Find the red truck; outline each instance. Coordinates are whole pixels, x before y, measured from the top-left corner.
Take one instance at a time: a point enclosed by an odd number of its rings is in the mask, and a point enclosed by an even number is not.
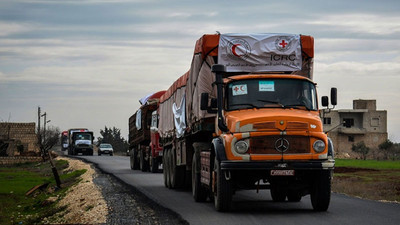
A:
[[[129,138],[130,160],[130,166],[133,171],[139,169],[143,171],[150,171],[154,173],[158,171],[159,166],[162,161],[162,147],[159,146],[159,137],[157,129],[158,117],[157,111],[159,104],[159,99],[166,91],[160,91],[158,92],[147,96],[140,101],[142,105],[129,119]]]
[[[178,79],[173,84],[160,99],[159,114],[160,119],[158,128],[163,148],[164,185],[169,188],[178,188],[191,183],[193,199],[199,203],[209,198],[214,200],[216,211],[228,211],[231,207],[232,197],[237,190],[248,189],[269,189],[274,201],[300,201],[304,195],[310,194],[313,208],[317,211],[326,211],[330,205],[331,182],[334,165],[334,151],[332,143],[323,130],[319,112],[316,89],[316,85],[312,80],[313,76],[314,38],[306,35],[285,34],[216,34],[202,36],[196,43],[190,70]],[[336,106],[336,88],[331,90],[331,103]],[[327,99],[324,95],[323,106],[327,106]]]

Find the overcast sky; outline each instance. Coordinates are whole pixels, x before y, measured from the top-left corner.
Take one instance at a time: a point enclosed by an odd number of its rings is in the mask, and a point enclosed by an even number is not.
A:
[[[352,109],[352,99],[376,99],[378,110],[388,110],[388,133],[391,140],[400,141],[400,1],[381,0],[289,1],[220,1],[214,1],[98,0],[0,0],[0,121],[21,122],[37,122],[37,106],[46,112],[51,124],[63,130],[73,127],[86,127],[94,131],[97,137],[104,126],[120,128],[124,138],[128,136],[128,119],[139,107],[138,100],[147,94],[168,88],[176,79],[190,68],[195,41],[204,34],[223,33],[291,33],[312,35],[315,39],[314,79],[318,84],[319,96],[329,94],[330,87],[338,87],[338,109]]]

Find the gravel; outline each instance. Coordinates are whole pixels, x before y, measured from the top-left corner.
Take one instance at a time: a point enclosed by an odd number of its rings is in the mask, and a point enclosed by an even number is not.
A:
[[[102,171],[93,164],[76,159],[65,157],[59,157],[58,159],[68,160],[70,165],[69,170],[87,169],[87,172],[81,176],[82,180],[80,183],[72,187],[65,197],[60,201],[59,206],[68,206],[66,211],[45,220],[45,223],[70,224],[150,224],[164,225],[175,224],[181,225],[189,223],[184,220],[176,213],[169,209],[162,207],[135,188],[125,183],[111,174],[106,173]]]
[[[158,224],[162,225],[175,224],[188,224],[188,222],[184,221],[179,215],[172,211],[159,205],[149,198],[133,187],[124,183],[114,176],[102,172],[96,168],[97,176],[93,181],[100,189],[102,194],[108,205],[108,215],[106,224]]]

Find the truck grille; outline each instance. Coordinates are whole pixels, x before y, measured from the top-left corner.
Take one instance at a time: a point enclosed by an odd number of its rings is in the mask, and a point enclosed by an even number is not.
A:
[[[261,137],[254,137],[250,139],[250,154],[299,154],[310,153],[310,141],[308,137],[302,136],[263,136]],[[277,141],[280,142],[281,137],[288,141],[284,143],[288,143],[287,150],[282,152],[277,150],[275,146]]]

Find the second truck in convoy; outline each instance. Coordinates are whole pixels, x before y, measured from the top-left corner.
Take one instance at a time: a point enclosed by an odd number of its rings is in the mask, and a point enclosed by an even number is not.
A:
[[[191,184],[194,200],[200,202],[205,201],[208,197],[214,200],[215,208],[219,211],[227,211],[231,208],[232,197],[237,190],[246,189],[270,189],[271,195],[274,201],[300,201],[303,196],[310,194],[313,208],[317,211],[324,211],[328,209],[330,201],[332,175],[334,166],[333,147],[332,143],[323,130],[318,107],[316,85],[313,81],[314,40],[312,36],[287,34],[217,34],[202,36],[196,43],[190,70],[178,79],[173,84],[160,98],[158,131],[163,149],[163,170],[165,187],[176,188]],[[331,91],[331,104],[336,106],[336,88]],[[323,106],[328,106],[327,97],[323,97]],[[143,148],[138,145],[137,149]]]
[[[157,172],[162,160],[162,148],[159,143],[159,136],[157,127],[158,125],[158,115],[157,111],[159,106],[159,99],[166,91],[159,91],[159,92],[149,95],[140,100],[141,106],[129,119],[129,139],[130,161],[130,166],[132,170],[137,170]]]

